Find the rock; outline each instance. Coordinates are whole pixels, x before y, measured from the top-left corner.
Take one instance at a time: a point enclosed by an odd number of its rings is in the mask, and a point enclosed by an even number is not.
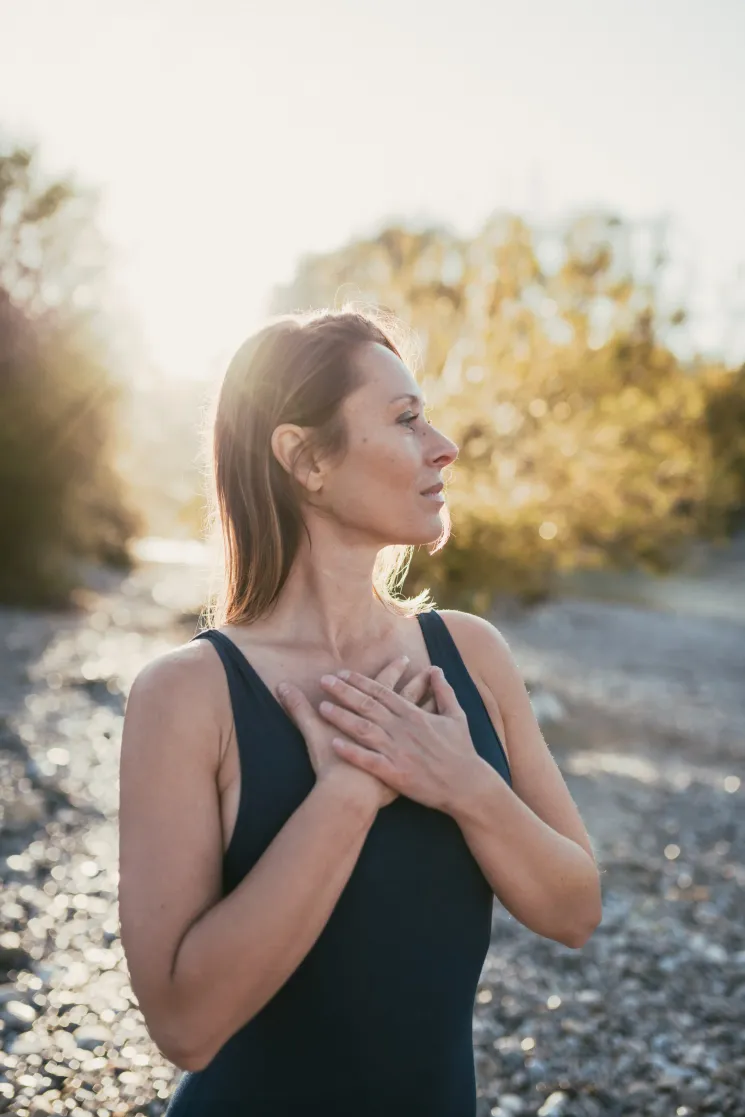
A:
[[[565,1104],[568,1100],[566,1095],[562,1092],[558,1091],[551,1094],[544,1103],[538,1110],[538,1117],[556,1117],[564,1111]]]
[[[27,1031],[17,1035],[6,1044],[7,1050],[15,1056],[24,1056],[40,1054],[44,1049],[44,1045],[43,1038],[33,1031]]]
[[[111,1032],[107,1027],[100,1025],[86,1025],[76,1029],[72,1034],[77,1047],[91,1051],[101,1045],[111,1042],[112,1038]]]
[[[29,1112],[29,1117],[48,1117],[54,1113],[51,1102],[48,1102],[38,1099],[33,1102]]]
[[[499,1104],[501,1108],[511,1114],[523,1114],[525,1105],[522,1099],[516,1095],[510,1094],[505,1094],[500,1097]]]
[[[7,946],[0,942],[0,974],[6,974],[28,968],[31,962],[31,958],[27,951],[18,946]]]
[[[15,1000],[7,1000],[0,1010],[0,1017],[10,1029],[21,1031],[31,1027],[36,1019],[37,1013],[31,1005],[17,999]]]
[[[11,983],[7,983],[3,984],[0,984],[0,1007],[10,1001],[19,999],[19,992],[17,986]]]
[[[745,783],[744,631],[727,624],[684,634],[675,616],[643,618],[644,638],[625,613],[559,604],[537,612],[510,644],[528,659],[541,721],[590,833],[603,873],[604,921],[582,950],[572,950],[527,930],[495,901],[492,944],[483,973],[473,1031],[482,1117],[663,1117],[708,1114],[740,1117],[745,1066],[741,1038],[745,1031],[745,819],[738,777]],[[42,797],[43,814],[32,831],[0,829],[0,1112],[61,1112],[60,1099],[73,1117],[103,1112],[161,1117],[180,1073],[154,1047],[129,986],[119,935],[117,895],[118,744],[121,732],[121,697],[140,665],[168,643],[179,644],[194,628],[180,629],[172,611],[153,600],[147,574],[140,571],[97,600],[95,625],[82,610],[71,616],[0,610],[0,642],[22,636],[9,660],[18,669],[33,666],[24,682],[8,675],[0,646],[0,805],[10,801],[22,778]],[[114,687],[74,685],[88,663],[94,680],[112,678]],[[25,1006],[26,1020],[3,1016],[13,1003]],[[696,684],[703,676],[712,693],[705,701]]]

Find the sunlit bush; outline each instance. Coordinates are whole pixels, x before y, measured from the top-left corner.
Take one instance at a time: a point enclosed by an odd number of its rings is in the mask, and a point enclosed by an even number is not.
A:
[[[712,371],[700,362],[685,363],[674,354],[686,323],[685,308],[665,302],[665,225],[638,226],[604,214],[588,214],[547,229],[533,229],[512,215],[494,216],[472,240],[441,229],[387,228],[376,236],[300,262],[294,282],[275,293],[276,312],[352,302],[384,308],[412,330],[420,346],[419,376],[434,422],[459,444],[460,454],[449,492],[454,536],[434,559],[421,550],[413,559],[407,590],[430,584],[440,599],[485,604],[500,590],[540,597],[564,570],[605,565],[666,570],[675,566],[693,537],[722,531],[743,504],[743,450],[733,450],[736,427],[742,432],[742,406],[735,417],[731,380],[706,376]]]
[[[137,516],[126,506],[122,483],[112,464],[115,451],[114,434],[119,387],[110,372],[98,322],[87,306],[96,271],[95,237],[77,195],[67,183],[44,183],[31,153],[16,150],[0,155],[0,532],[0,600],[17,603],[63,603],[79,578],[83,560],[127,564],[127,544],[138,526]]]

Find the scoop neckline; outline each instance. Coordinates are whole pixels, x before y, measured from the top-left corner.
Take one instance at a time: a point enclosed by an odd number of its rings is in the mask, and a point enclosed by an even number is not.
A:
[[[289,724],[298,732],[300,731],[277,696],[248,658],[246,654],[230,636],[216,628],[202,630],[205,633],[210,633],[229,644],[247,669],[250,676],[264,696],[269,699],[272,705],[279,710]],[[433,643],[429,638],[426,628],[422,623],[423,613],[416,613],[416,619],[423,638],[430,668],[438,665],[435,656]],[[435,612],[434,609],[427,612]]]

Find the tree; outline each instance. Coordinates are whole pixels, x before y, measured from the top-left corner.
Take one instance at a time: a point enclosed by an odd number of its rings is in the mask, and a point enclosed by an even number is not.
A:
[[[0,557],[0,599],[29,603],[62,602],[76,583],[80,559],[128,563],[127,543],[137,528],[137,518],[126,502],[123,483],[114,468],[114,423],[122,388],[112,373],[105,340],[105,322],[93,308],[97,283],[103,269],[103,248],[95,227],[90,199],[68,182],[44,180],[35,153],[17,149],[0,151],[0,505],[3,541]]]
[[[707,394],[705,418],[712,446],[713,466],[707,525],[713,535],[730,535],[745,528],[745,365],[735,370],[719,367],[708,369],[705,375]]]
[[[703,377],[690,374],[667,344],[685,324],[684,310],[665,301],[665,225],[631,225],[612,214],[590,213],[541,230],[512,215],[495,214],[472,240],[443,229],[386,228],[378,235],[302,261],[292,284],[276,291],[273,309],[279,312],[340,303],[349,297],[387,309],[412,328],[420,344],[421,381],[434,419],[461,447],[450,495],[454,526],[451,541],[436,559],[415,557],[411,578],[455,599],[484,606],[495,591],[505,589],[541,595],[559,570],[598,564],[645,565],[660,571],[674,564],[683,546],[701,527],[714,469],[713,447],[705,419],[707,399]]]

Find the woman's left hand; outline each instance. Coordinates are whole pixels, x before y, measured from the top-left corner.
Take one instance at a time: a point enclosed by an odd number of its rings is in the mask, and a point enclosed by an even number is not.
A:
[[[342,758],[374,775],[398,792],[429,807],[449,812],[479,780],[483,763],[472,743],[466,716],[440,667],[432,667],[430,685],[437,704],[437,713],[426,712],[387,687],[357,672],[340,671],[335,675],[322,676],[321,683],[333,701],[321,702],[320,715],[352,741],[334,738],[332,744]]]

